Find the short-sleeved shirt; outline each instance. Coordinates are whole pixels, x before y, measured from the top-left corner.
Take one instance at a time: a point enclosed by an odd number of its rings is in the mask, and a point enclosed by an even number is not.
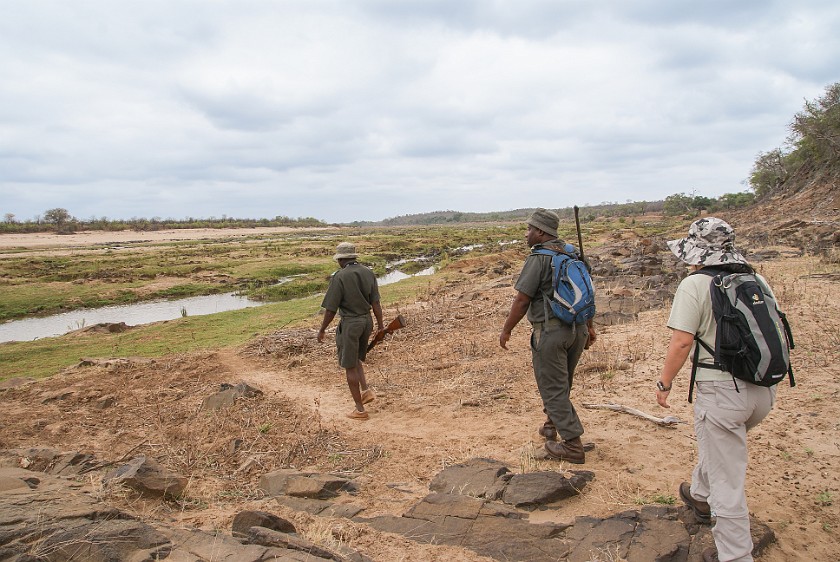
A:
[[[364,316],[370,313],[372,303],[381,301],[376,276],[369,268],[356,262],[352,262],[334,273],[331,278],[330,283],[321,305],[324,309],[336,312],[343,317]]]
[[[545,321],[549,303],[545,301],[546,295],[552,295],[552,275],[551,256],[531,253],[526,260],[522,270],[514,288],[532,299],[527,314],[527,319],[532,324]],[[543,244],[537,244],[531,250],[539,249]]]
[[[714,350],[715,345],[717,324],[713,315],[710,289],[711,277],[704,274],[695,274],[686,276],[679,285],[675,294],[667,326],[672,329],[695,334]],[[732,380],[732,375],[727,372],[714,369],[697,368],[696,381]],[[700,345],[698,363],[713,363],[715,358],[705,349]],[[756,277],[772,296],[772,291],[764,278],[756,273]],[[696,341],[689,356],[693,358],[695,349]]]

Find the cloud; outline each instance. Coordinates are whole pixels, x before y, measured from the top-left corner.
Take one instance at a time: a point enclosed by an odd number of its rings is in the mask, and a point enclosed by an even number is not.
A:
[[[0,23],[0,68],[0,212],[26,218],[60,205],[79,217],[313,216],[330,221],[377,220],[392,216],[443,209],[485,211],[659,198],[692,188],[710,196],[742,190],[756,153],[782,145],[792,115],[838,77],[840,7],[828,2],[635,2],[427,0],[334,0],[117,3],[95,0],[80,3],[9,0]]]

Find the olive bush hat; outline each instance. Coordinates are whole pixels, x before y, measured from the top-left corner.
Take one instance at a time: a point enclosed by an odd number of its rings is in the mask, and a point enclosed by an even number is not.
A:
[[[356,252],[355,245],[351,243],[347,242],[343,242],[337,245],[337,252],[334,256],[334,260],[347,259],[355,259],[359,256]]]
[[[557,236],[557,230],[559,223],[559,216],[554,212],[541,208],[537,208],[526,221],[527,224],[540,230],[556,238]]]
[[[688,236],[680,239],[668,241],[667,244],[671,251],[682,261],[690,265],[710,266],[728,264],[748,264],[746,258],[734,248],[735,233],[731,226],[720,218],[706,217],[695,221],[689,228]]]

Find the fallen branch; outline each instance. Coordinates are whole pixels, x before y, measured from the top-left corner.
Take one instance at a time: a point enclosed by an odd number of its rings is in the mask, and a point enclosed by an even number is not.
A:
[[[593,404],[583,404],[583,407],[591,409],[605,409],[627,413],[647,420],[662,426],[668,427],[683,423],[688,423],[675,416],[666,416],[663,418],[659,418],[630,407],[618,404]]]

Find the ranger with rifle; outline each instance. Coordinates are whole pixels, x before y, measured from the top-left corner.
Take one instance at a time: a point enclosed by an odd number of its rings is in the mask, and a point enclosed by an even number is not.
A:
[[[367,267],[356,262],[358,256],[354,244],[343,242],[338,245],[334,258],[341,268],[333,274],[321,306],[326,310],[317,338],[319,342],[323,342],[326,329],[338,313],[340,320],[335,336],[339,363],[345,370],[347,382],[356,408],[346,416],[355,420],[366,420],[370,417],[364,406],[375,399],[375,393],[368,385],[365,377],[363,365],[368,349],[368,340],[372,332],[373,324],[370,313],[372,309],[377,322],[377,336],[385,334],[378,284],[374,273]]]

